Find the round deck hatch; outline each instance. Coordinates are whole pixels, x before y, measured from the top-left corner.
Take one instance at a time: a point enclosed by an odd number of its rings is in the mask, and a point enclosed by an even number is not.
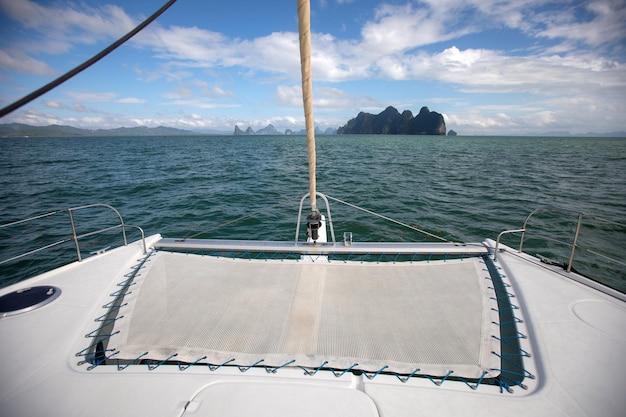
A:
[[[34,310],[49,303],[58,297],[62,293],[59,288],[52,286],[36,286],[34,287],[20,289],[0,297],[0,317],[10,316]]]

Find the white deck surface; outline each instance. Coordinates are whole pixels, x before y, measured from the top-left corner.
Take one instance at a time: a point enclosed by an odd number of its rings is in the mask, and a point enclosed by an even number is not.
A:
[[[133,244],[1,290],[1,295],[19,288],[41,284],[55,285],[64,291],[53,303],[32,312],[0,319],[0,415],[7,416],[182,416],[239,416],[252,414],[260,416],[321,415],[330,416],[482,416],[494,414],[513,416],[621,416],[626,408],[623,382],[626,371],[626,308],[624,302],[603,294],[509,253],[500,254],[498,263],[510,281],[528,338],[521,341],[533,356],[524,363],[538,378],[527,381],[528,391],[514,386],[514,394],[500,393],[498,387],[480,386],[475,392],[460,382],[449,381],[438,387],[426,379],[414,378],[403,384],[394,376],[381,375],[371,380],[361,375],[346,374],[338,378],[326,371],[306,377],[300,369],[282,369],[273,375],[261,368],[242,373],[236,368],[222,368],[212,372],[205,366],[195,366],[183,372],[176,366],[163,366],[149,372],[146,365],[134,365],[121,372],[115,365],[100,366],[87,372],[88,365],[78,365],[77,353],[90,343],[84,336],[98,325],[93,321],[125,274],[140,256],[140,246]]]

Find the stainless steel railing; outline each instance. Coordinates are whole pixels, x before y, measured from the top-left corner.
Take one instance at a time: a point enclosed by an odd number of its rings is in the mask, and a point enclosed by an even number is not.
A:
[[[329,202],[325,195],[317,191],[315,195],[321,197],[324,201],[326,205],[327,215],[327,221],[330,227],[332,243],[336,243],[335,236],[330,208]],[[301,220],[303,207],[304,202],[306,198],[310,197],[310,193],[306,193],[301,199],[299,207],[295,236],[295,245],[298,245],[299,233]]]
[[[497,238],[494,253],[494,261],[497,260],[501,238],[506,234],[521,233],[519,248],[519,252],[523,251],[526,236],[529,232],[528,228],[528,224],[531,218],[538,213],[543,212],[555,212],[568,213],[577,216],[576,225],[572,241],[570,242],[559,239],[543,234],[537,233],[533,233],[534,236],[539,236],[544,239],[570,247],[569,259],[565,266],[566,272],[571,272],[573,266],[576,250],[582,247],[578,244],[583,218],[600,220],[600,221],[626,228],[626,225],[596,216],[591,216],[579,211],[550,206],[537,208],[528,215],[524,221],[522,228],[518,229],[506,230],[500,233]],[[607,255],[601,253],[595,250],[587,248],[581,248],[593,254],[620,265],[626,266],[626,263]]]
[[[123,240],[123,245],[127,246],[126,228],[132,228],[140,231],[144,254],[147,250],[144,231],[138,226],[125,224],[123,218],[118,210],[107,204],[90,204],[42,214],[6,224],[0,225],[0,229],[32,222],[36,220],[52,216],[64,212],[68,213],[71,231],[71,236],[37,248],[0,261],[0,265],[23,258],[68,242],[73,241],[74,243],[78,262],[82,261],[79,243],[79,239],[117,229],[121,229]],[[96,207],[101,207],[109,209],[115,213],[118,218],[120,223],[112,226],[77,235],[73,212]]]

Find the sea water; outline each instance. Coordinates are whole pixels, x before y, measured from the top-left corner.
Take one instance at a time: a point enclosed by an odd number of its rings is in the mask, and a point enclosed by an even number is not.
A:
[[[103,202],[119,209],[126,223],[141,226],[147,235],[159,233],[166,237],[293,240],[300,199],[309,189],[305,136],[180,136],[166,137],[3,138],[0,154],[0,225],[42,213],[59,213],[31,222],[0,229],[0,261],[26,251],[61,240],[69,240],[71,230],[65,208]],[[554,206],[585,213],[573,268],[612,286],[626,291],[624,264],[626,254],[626,138],[595,138],[344,135],[317,137],[317,191],[451,240],[473,242],[495,237],[503,230],[520,228],[527,214],[539,206]],[[433,239],[331,200],[333,225],[338,239],[346,232],[352,232],[354,241],[420,241]],[[561,242],[572,243],[576,229],[577,213],[539,213],[532,222],[535,231],[555,237],[558,242],[529,234],[524,249],[567,264],[571,248]],[[71,241],[53,249],[0,266],[0,286],[4,286],[76,258]],[[85,233],[101,224],[91,216],[105,219],[103,225],[115,224],[115,215],[96,208],[97,213],[76,212],[77,234]],[[108,236],[94,235],[80,240],[84,256],[113,244]],[[520,234],[507,236],[504,243],[518,247]],[[129,240],[138,239],[137,233],[129,230]],[[620,262],[607,264],[605,255]]]

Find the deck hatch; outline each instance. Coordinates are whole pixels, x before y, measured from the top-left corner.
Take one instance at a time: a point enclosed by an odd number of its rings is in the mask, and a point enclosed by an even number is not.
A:
[[[55,300],[62,292],[59,288],[52,286],[34,286],[36,287],[23,288],[4,295],[0,299],[0,318],[19,314],[31,311],[41,307]]]

